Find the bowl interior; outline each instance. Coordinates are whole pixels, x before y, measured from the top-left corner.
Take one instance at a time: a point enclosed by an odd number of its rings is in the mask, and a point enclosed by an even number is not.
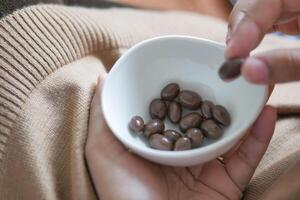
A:
[[[213,141],[206,140],[203,147],[189,151],[201,151],[201,149],[212,148],[219,143],[239,137],[242,133],[256,118],[263,106],[266,96],[266,87],[249,84],[242,77],[232,82],[228,83],[223,82],[218,76],[217,72],[219,67],[224,60],[224,46],[214,42],[190,37],[168,36],[145,41],[128,50],[116,63],[110,72],[105,82],[102,95],[102,106],[105,118],[108,124],[114,133],[121,141],[134,150],[145,148],[148,144],[141,137],[137,137],[128,130],[128,123],[133,116],[138,115],[142,116],[146,122],[150,119],[149,112],[149,104],[153,98],[159,98],[161,89],[170,82],[175,82],[179,84],[182,89],[188,89],[199,93],[203,98],[226,107],[231,115],[232,122],[230,126],[226,128],[221,139]],[[166,128],[179,129],[165,119]],[[147,147],[147,151],[161,152]],[[165,152],[164,153],[171,154],[176,152]]]

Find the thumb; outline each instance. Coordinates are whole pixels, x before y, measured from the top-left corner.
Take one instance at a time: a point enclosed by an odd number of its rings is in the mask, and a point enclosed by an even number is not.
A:
[[[123,145],[117,141],[117,140],[111,132],[104,119],[104,116],[102,115],[101,102],[101,95],[102,85],[105,79],[106,73],[99,75],[97,86],[96,84],[94,96],[91,103],[90,110],[89,122],[88,127],[88,135],[85,147],[85,152],[87,159],[88,163],[95,166],[95,162],[101,163],[102,160],[112,160],[117,154],[125,149]],[[92,159],[97,156],[97,159]]]
[[[300,49],[293,49],[284,49],[274,50],[266,52],[247,58],[245,62],[242,67],[242,73],[247,80],[253,83],[262,84],[270,84],[288,82],[300,80]]]

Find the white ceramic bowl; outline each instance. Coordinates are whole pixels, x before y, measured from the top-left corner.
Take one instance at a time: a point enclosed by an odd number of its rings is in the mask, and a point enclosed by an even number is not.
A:
[[[137,154],[149,160],[162,164],[176,166],[188,166],[206,162],[215,158],[229,150],[244,134],[247,129],[256,119],[264,106],[267,95],[267,88],[264,86],[253,85],[248,83],[241,77],[234,81],[229,83],[223,82],[218,76],[218,69],[224,60],[224,45],[208,40],[184,36],[165,36],[146,40],[136,45],[127,51],[115,64],[109,73],[103,86],[102,97],[102,107],[105,119],[114,134],[124,145]],[[170,82],[176,82],[184,89],[188,89],[198,92],[203,98],[224,106],[228,109],[232,119],[231,125],[225,129],[223,136],[219,139],[214,141],[210,141],[206,140],[203,146],[197,149],[182,151],[162,151],[153,149],[148,146],[147,142],[131,133],[128,128],[128,124],[131,118],[136,115],[142,116],[146,123],[150,118],[148,111],[149,104],[153,98],[159,97],[161,89]],[[178,128],[166,120],[166,128]]]

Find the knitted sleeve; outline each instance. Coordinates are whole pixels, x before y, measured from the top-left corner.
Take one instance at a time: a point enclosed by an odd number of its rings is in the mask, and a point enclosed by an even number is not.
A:
[[[188,35],[205,38],[221,42],[225,41],[226,29],[225,23],[209,17],[197,14],[182,12],[162,12],[135,10],[126,8],[100,9],[60,6],[40,5],[19,10],[5,17],[0,20],[0,199],[9,200],[20,199],[24,200],[43,199],[47,200],[74,199],[97,199],[84,159],[84,147],[87,134],[87,129],[90,101],[92,97],[94,85],[99,73],[105,73],[125,50],[140,41],[150,37],[172,34]],[[270,102],[278,108],[281,114],[292,114],[283,116],[277,125],[274,138],[249,187],[245,199],[258,199],[259,195],[294,161],[299,157],[299,116],[300,111],[299,94],[299,83],[292,83],[280,87],[275,90]],[[275,36],[268,36],[263,44],[258,50],[265,50],[280,46],[291,47],[300,46],[297,41],[284,40]]]

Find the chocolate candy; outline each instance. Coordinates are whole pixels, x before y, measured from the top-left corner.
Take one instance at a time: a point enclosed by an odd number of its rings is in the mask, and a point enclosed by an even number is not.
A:
[[[206,119],[210,119],[212,116],[212,108],[214,105],[212,102],[208,101],[203,101],[201,105],[201,110],[202,116]]]
[[[171,141],[173,143],[178,140],[181,136],[182,135],[178,132],[174,130],[169,129],[169,130],[164,131],[163,134],[165,137],[169,139],[169,141]]]
[[[186,133],[186,137],[190,138],[190,139],[192,143],[192,147],[194,148],[199,147],[202,143],[203,142],[204,136],[202,132],[199,128],[191,128],[189,129],[188,129]]]
[[[172,101],[178,102],[176,103],[180,103],[179,98],[179,96],[178,96]]]
[[[162,133],[165,127],[163,122],[159,119],[153,119],[151,120],[145,125],[144,130],[144,134],[147,138],[151,136],[152,134],[157,133]]]
[[[129,127],[134,133],[139,133],[143,131],[144,129],[144,119],[143,121],[142,117],[138,116],[135,116],[130,120]]]
[[[164,101],[167,107],[168,110],[169,108],[169,107],[172,101],[168,101],[166,100]]]
[[[192,144],[191,140],[187,137],[182,137],[180,138],[176,141],[176,142],[174,146],[174,150],[177,151],[188,150],[192,148]]]
[[[174,101],[170,103],[168,109],[168,117],[171,122],[176,124],[177,123],[180,121],[182,113],[182,109],[179,103],[178,103]]]
[[[164,100],[170,100],[168,101],[175,99],[179,93],[180,89],[179,85],[176,83],[171,83],[169,84],[162,89],[161,94],[161,98]]]
[[[219,105],[212,107],[212,113],[214,120],[221,124],[225,126],[228,126],[230,124],[231,120],[230,116],[227,110],[223,106]]]
[[[199,108],[201,104],[202,98],[196,93],[192,91],[186,90],[182,90],[179,94],[179,101],[182,106],[188,109],[195,110]]]
[[[163,101],[159,99],[155,99],[150,103],[149,110],[149,111],[151,118],[155,119],[156,118],[163,120],[166,117],[167,113],[167,106],[164,101]]]
[[[160,134],[154,134],[150,136],[149,141],[150,146],[155,149],[164,150],[172,150],[173,146],[172,142],[166,137]]]
[[[215,121],[211,120],[206,120],[202,122],[201,126],[201,130],[202,130],[204,135],[208,138],[213,139],[218,139],[222,134],[222,130]]]
[[[188,150],[193,148],[197,148],[201,146],[205,138],[213,139],[217,139],[222,136],[223,128],[231,123],[231,119],[227,110],[222,105],[215,105],[211,102],[207,100],[203,101],[200,95],[190,90],[184,90],[180,91],[179,85],[175,83],[171,83],[164,87],[160,94],[162,99],[157,98],[152,100],[149,106],[149,112],[152,119],[148,123],[144,125],[144,120],[139,116],[135,116],[130,120],[129,127],[133,132],[138,133],[143,132],[143,134],[148,141],[151,148],[169,151],[173,150],[175,151]],[[178,124],[181,132],[171,129],[165,130],[164,120],[167,115],[169,119],[173,124]],[[189,112],[182,117],[183,107],[192,110],[196,110],[198,111]]]
[[[182,132],[186,132],[189,128],[195,128],[200,126],[202,119],[201,115],[199,113],[195,112],[190,112],[192,113],[189,113],[182,117],[181,121],[180,119],[179,127]]]
[[[220,68],[218,73],[221,79],[226,80],[234,79],[235,78],[239,76],[241,72],[241,68],[245,60],[246,59],[240,58],[236,58],[234,59],[226,60],[222,65]]]

